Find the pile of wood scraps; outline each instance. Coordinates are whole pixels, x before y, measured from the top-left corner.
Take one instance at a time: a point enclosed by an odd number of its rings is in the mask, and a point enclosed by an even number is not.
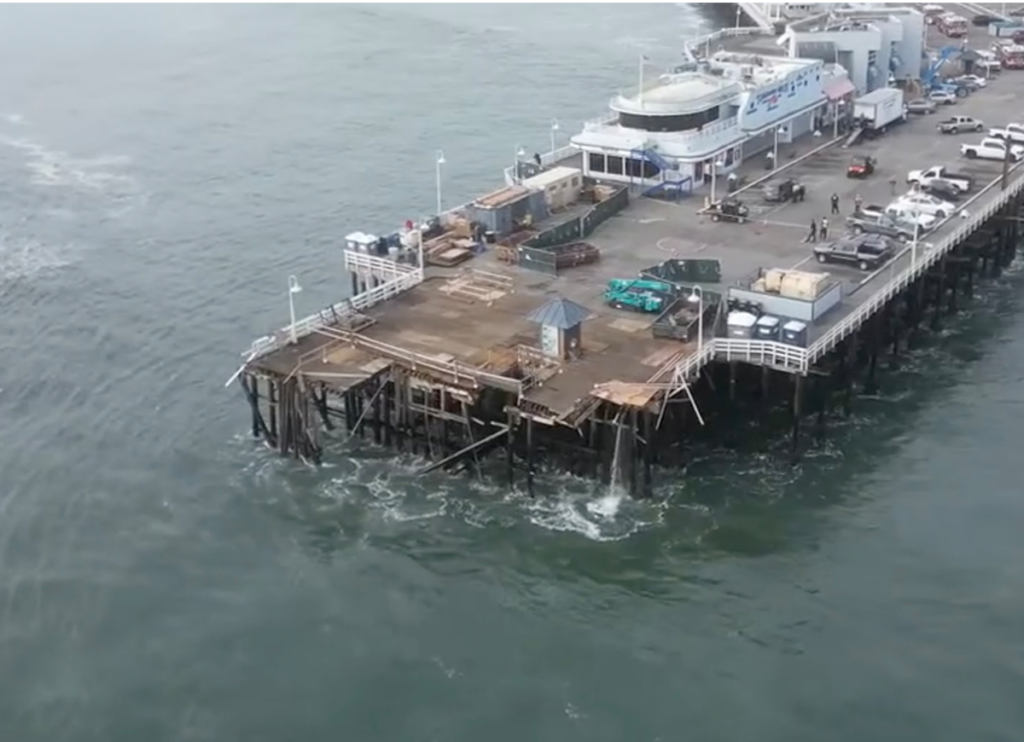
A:
[[[450,228],[444,233],[425,242],[423,246],[424,259],[427,264],[445,267],[452,267],[468,260],[477,252],[482,249],[482,244],[474,234],[472,224],[466,218],[456,218],[450,221]]]

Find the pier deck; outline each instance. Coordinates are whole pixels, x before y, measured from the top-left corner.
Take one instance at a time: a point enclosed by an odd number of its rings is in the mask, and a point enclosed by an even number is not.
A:
[[[703,286],[709,291],[727,292],[729,286],[762,268],[818,268],[805,238],[810,220],[830,216],[832,235],[844,232],[843,218],[852,211],[854,197],[859,193],[865,203],[887,203],[891,198],[890,175],[898,178],[898,193],[906,190],[905,175],[909,169],[944,163],[974,175],[981,186],[999,178],[1003,166],[1000,162],[962,160],[956,152],[962,137],[937,135],[934,126],[942,113],[914,118],[878,139],[847,150],[836,144],[786,168],[783,174],[807,184],[808,199],[803,203],[765,204],[756,186],[739,195],[752,209],[750,224],[715,223],[699,213],[699,196],[672,204],[638,196],[586,239],[603,254],[598,263],[565,270],[555,277],[498,262],[493,250],[471,260],[465,267],[507,277],[514,289],[489,303],[452,296],[440,290],[460,269],[427,269],[426,281],[365,313],[375,321],[361,335],[417,354],[451,360],[486,369],[503,353],[520,345],[537,346],[539,329],[524,317],[552,296],[563,296],[590,309],[593,316],[584,324],[583,359],[563,366],[559,375],[528,391],[524,397],[562,416],[603,381],[642,383],[655,378],[661,369],[696,351],[696,345],[652,338],[650,329],[654,316],[611,309],[601,296],[608,279],[635,277],[640,270],[672,257],[716,258],[722,262],[722,282]],[[812,342],[873,296],[910,261],[910,248],[873,275],[831,263],[824,269],[844,284],[843,304],[811,329]],[[993,125],[1015,119],[1017,111],[1012,71],[955,107],[956,112],[973,115]],[[312,371],[360,376],[373,355],[337,347],[327,358],[330,369],[324,368],[322,353]],[[297,349],[286,348],[258,361],[259,366],[290,374],[296,360],[318,346],[332,341],[330,337],[305,338]],[[851,180],[845,176],[845,165],[853,154],[872,154],[879,162],[878,170],[867,180]],[[780,164],[785,165],[793,152],[806,152],[824,140],[808,139],[780,147]],[[956,216],[921,241],[920,254],[959,226]],[[966,205],[969,213],[999,195],[993,189]],[[843,215],[829,216],[829,199],[833,191],[840,196]],[[744,174],[751,181],[766,174],[754,162]]]
[[[724,397],[733,403],[740,376],[756,386],[762,412],[778,389],[792,388],[793,452],[797,452],[805,382],[810,385],[820,427],[834,388],[848,411],[857,369],[866,369],[865,389],[872,389],[879,345],[890,344],[894,356],[931,306],[933,326],[943,310],[956,311],[958,293],[971,294],[974,278],[996,275],[1017,250],[1024,186],[1024,164],[1011,166],[1003,189],[1003,163],[962,159],[958,144],[981,135],[944,136],[934,130],[944,113],[970,114],[993,126],[1021,119],[1017,99],[1024,75],[1007,70],[986,89],[932,115],[916,117],[880,138],[847,148],[811,136],[780,148],[776,176],[793,177],[806,185],[807,199],[802,203],[766,204],[756,181],[767,174],[756,157],[740,173],[750,185],[738,194],[752,210],[747,224],[716,223],[700,212],[709,187],[699,183],[691,198],[670,204],[633,194],[627,206],[583,238],[602,252],[600,262],[564,269],[554,276],[501,262],[494,248],[455,268],[419,268],[346,250],[346,264],[369,288],[296,324],[297,343],[290,343],[291,327],[255,341],[237,375],[253,410],[253,432],[284,452],[319,460],[319,428],[332,429],[332,418],[344,418],[351,435],[372,427],[377,443],[425,442],[424,452],[444,467],[481,454],[505,438],[510,483],[516,457],[522,457],[531,490],[535,450],[563,450],[570,468],[583,464],[608,481],[610,459],[633,492],[650,490],[650,467],[661,446],[678,444],[706,422],[701,407]],[[771,341],[717,337],[712,324],[706,324],[703,345],[653,337],[654,316],[613,309],[602,298],[608,279],[630,277],[671,257],[718,259],[722,270],[720,282],[700,284],[707,294],[727,295],[731,286],[746,283],[758,269],[823,269],[843,285],[843,302],[812,326],[806,349]],[[894,192],[906,191],[906,171],[938,164],[972,174],[978,185],[962,204],[967,214],[954,216],[872,274],[838,265],[818,266],[805,239],[811,219],[830,218],[830,238],[841,235],[858,193],[865,204],[890,202]],[[587,308],[578,351],[571,360],[555,361],[540,354],[540,329],[526,317],[556,295]],[[867,180],[848,180],[845,167],[853,155],[871,154],[880,164]],[[675,443],[656,443],[663,421]],[[841,214],[829,214],[832,192],[839,195]],[[535,227],[541,229],[567,219],[564,212]],[[744,364],[762,367],[753,375],[742,371]],[[260,384],[268,384],[261,407]]]

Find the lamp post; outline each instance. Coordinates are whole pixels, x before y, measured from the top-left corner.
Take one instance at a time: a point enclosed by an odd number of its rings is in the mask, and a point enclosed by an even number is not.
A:
[[[712,206],[716,201],[716,189],[717,169],[724,166],[725,162],[722,160],[718,160],[712,159],[711,164],[711,192],[710,196]]]
[[[446,162],[443,151],[439,149],[436,152],[436,199],[437,215],[440,216],[442,209],[442,194],[441,173],[442,167]]]
[[[703,289],[698,285],[694,285],[688,298],[688,302],[692,304],[697,302],[698,306],[698,357],[701,357],[703,346],[703,318],[704,314],[703,297]]]
[[[550,164],[554,165],[554,156],[556,141],[556,132],[560,129],[558,119],[552,119],[550,129],[551,149],[552,163]]]
[[[521,160],[525,155],[525,150],[521,145],[517,145],[515,152],[515,156],[513,172],[513,184],[519,183],[519,165]]]
[[[775,128],[774,133],[773,162],[773,169],[778,167],[778,154],[779,134],[788,131],[784,125],[780,125]]]
[[[298,293],[302,290],[295,275],[290,275],[288,279],[289,289],[290,326],[290,333],[292,345],[297,342],[296,322],[294,302],[294,295]]]
[[[912,257],[911,266],[912,264],[912,270],[916,268],[916,259],[920,229],[920,225],[919,221],[915,220],[913,240],[911,245]]]
[[[742,11],[739,5],[737,5],[736,12],[735,22],[735,26],[737,29],[740,27],[740,23]]]

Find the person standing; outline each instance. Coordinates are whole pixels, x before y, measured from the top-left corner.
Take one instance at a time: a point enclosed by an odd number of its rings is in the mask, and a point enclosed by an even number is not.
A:
[[[804,242],[815,242],[817,239],[817,225],[814,219],[811,219],[809,232]]]
[[[835,215],[840,213],[839,206],[839,197],[837,193],[833,193],[831,197],[831,214]]]
[[[896,197],[897,185],[898,181],[895,175],[890,177],[889,182],[891,189],[891,195]]]
[[[862,203],[862,198],[859,193],[855,195],[854,201],[855,209],[854,211],[855,215],[859,215],[861,211]]]
[[[828,221],[827,217],[823,217],[821,221],[820,234],[821,240],[826,241],[828,238]]]

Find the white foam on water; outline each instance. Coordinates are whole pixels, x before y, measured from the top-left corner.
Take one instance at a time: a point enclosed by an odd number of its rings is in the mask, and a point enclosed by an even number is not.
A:
[[[134,177],[124,171],[132,163],[129,157],[122,155],[106,155],[90,158],[77,158],[59,150],[51,149],[39,142],[29,138],[0,136],[0,144],[21,151],[26,156],[25,168],[30,174],[30,182],[37,186],[68,189],[81,193],[98,196],[117,205],[107,211],[107,217],[118,218],[148,200],[148,194],[144,193]]]
[[[45,244],[35,239],[26,239],[0,234],[0,283],[32,277],[41,272],[63,268],[71,263],[67,247],[57,248]]]
[[[621,493],[615,493],[611,492],[595,501],[587,502],[586,507],[589,512],[606,519],[614,519],[618,512],[622,502],[623,496]]]
[[[14,125],[26,125],[27,123],[22,114],[18,113],[5,113],[2,117],[5,122]]]

